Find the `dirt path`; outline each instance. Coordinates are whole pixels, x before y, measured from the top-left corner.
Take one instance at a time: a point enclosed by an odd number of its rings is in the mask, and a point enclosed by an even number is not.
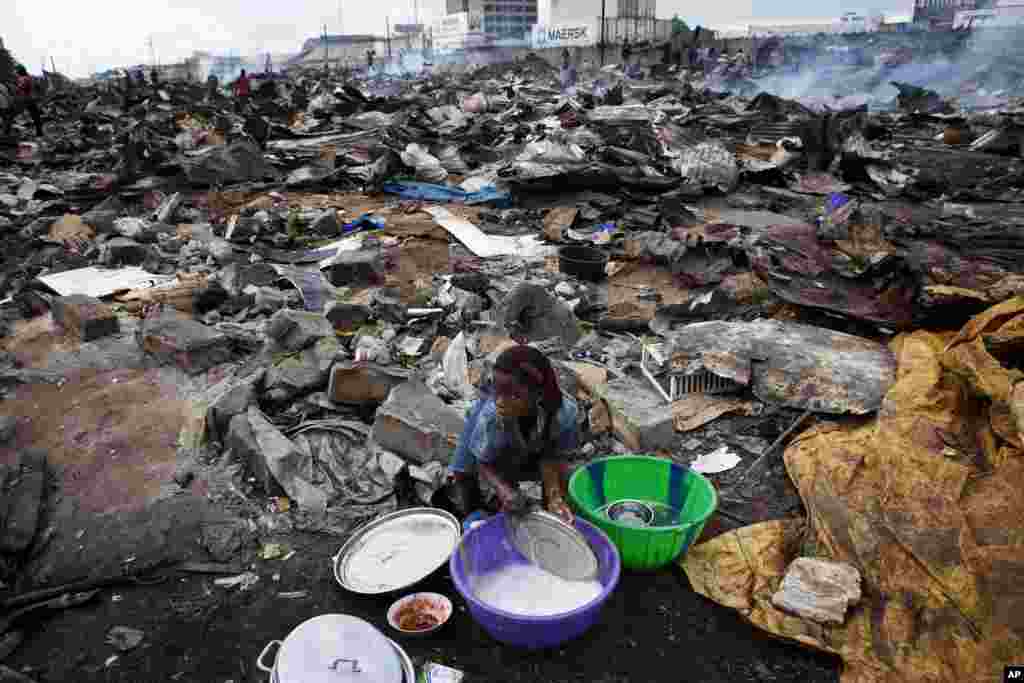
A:
[[[255,659],[268,640],[281,639],[304,620],[326,613],[351,613],[388,632],[384,614],[391,600],[349,595],[334,583],[330,558],[340,545],[337,540],[293,537],[289,544],[299,551],[290,561],[259,562],[260,582],[245,594],[213,585],[213,577],[190,577],[154,587],[116,591],[117,602],[109,590],[91,605],[61,614],[39,626],[6,664],[17,669],[28,667],[38,682],[65,681],[120,683],[175,681],[182,683],[264,683],[268,678],[255,668]],[[706,683],[718,681],[837,682],[838,660],[771,639],[740,621],[736,614],[702,599],[692,591],[679,570],[648,574],[625,573],[597,625],[582,637],[558,650],[530,653],[499,645],[474,623],[445,571],[421,586],[451,596],[457,605],[455,618],[439,633],[428,639],[401,642],[418,665],[427,659],[457,666],[469,674],[467,681],[532,683],[585,682]],[[142,645],[104,668],[104,662],[116,652],[103,642],[107,630],[120,624],[147,632]],[[309,591],[303,599],[279,598],[278,592]]]

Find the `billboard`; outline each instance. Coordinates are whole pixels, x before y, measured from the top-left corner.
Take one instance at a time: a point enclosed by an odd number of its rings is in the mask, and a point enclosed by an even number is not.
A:
[[[597,44],[597,22],[583,21],[577,21],[569,24],[551,26],[535,25],[532,32],[532,45],[534,49],[588,46]]]

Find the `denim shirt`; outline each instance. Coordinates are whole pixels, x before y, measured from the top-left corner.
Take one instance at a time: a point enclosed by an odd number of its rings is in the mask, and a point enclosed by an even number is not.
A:
[[[524,454],[521,462],[495,462],[502,445],[498,443],[501,433],[497,428],[496,402],[493,396],[484,396],[477,400],[468,411],[466,422],[452,461],[449,467],[449,472],[475,474],[479,463],[495,465],[501,470],[516,470],[537,454]],[[560,455],[577,447],[578,439],[577,413],[578,407],[575,400],[563,394],[561,407],[554,419],[556,438],[553,444],[554,455]]]

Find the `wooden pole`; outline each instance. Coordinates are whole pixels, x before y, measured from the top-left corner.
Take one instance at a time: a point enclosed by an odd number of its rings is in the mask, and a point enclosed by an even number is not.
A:
[[[605,36],[606,14],[606,0],[602,0],[601,11],[600,51],[601,64],[602,68],[605,64]]]

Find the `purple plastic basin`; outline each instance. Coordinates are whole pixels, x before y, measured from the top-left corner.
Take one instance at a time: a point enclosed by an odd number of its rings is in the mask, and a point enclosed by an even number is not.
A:
[[[451,575],[459,592],[467,601],[471,615],[494,639],[507,644],[528,649],[537,649],[555,647],[584,633],[597,621],[602,607],[619,581],[621,564],[618,550],[603,531],[578,517],[575,526],[587,539],[597,556],[599,565],[598,578],[603,586],[601,594],[591,602],[573,611],[551,616],[524,616],[503,611],[478,600],[470,591],[462,562],[464,551],[476,575],[484,574],[510,564],[523,564],[528,562],[514,547],[507,538],[504,514],[498,514],[463,535],[461,543],[466,545],[452,553],[449,563]]]

